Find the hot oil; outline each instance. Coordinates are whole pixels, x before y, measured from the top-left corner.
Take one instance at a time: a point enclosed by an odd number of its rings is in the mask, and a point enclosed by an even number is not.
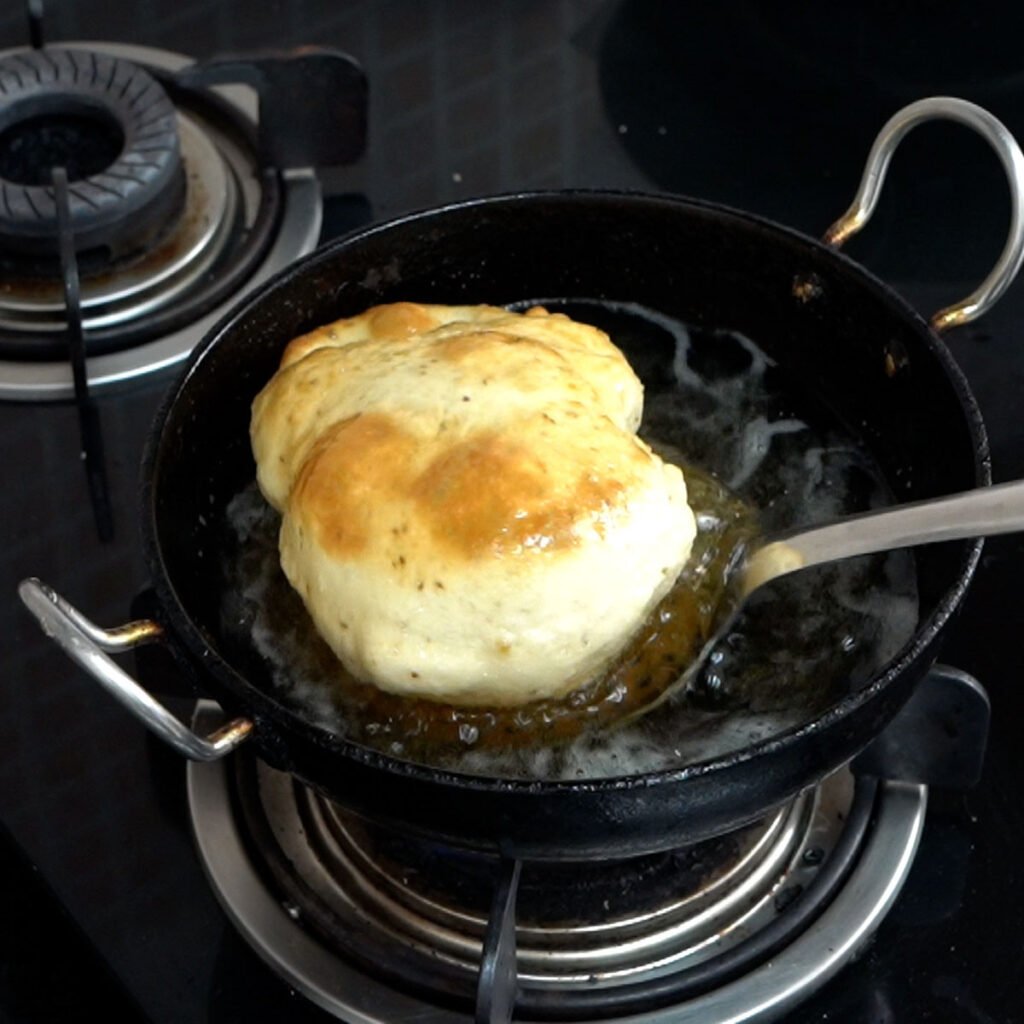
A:
[[[669,594],[657,606],[616,661],[604,674],[560,700],[545,700],[510,709],[461,708],[387,693],[351,677],[321,638],[280,567],[276,543],[280,522],[253,484],[233,501],[230,512],[237,540],[230,592],[243,595],[239,607],[232,606],[230,620],[251,632],[260,650],[274,663],[276,680],[301,700],[333,708],[341,720],[328,713],[333,728],[343,727],[348,738],[398,755],[433,763],[467,748],[501,754],[508,749],[566,744],[586,729],[606,729],[658,700],[702,646],[731,554],[742,539],[756,531],[753,510],[702,470],[686,469],[689,500],[700,524],[690,559]]]
[[[285,698],[322,725],[357,742],[402,758],[472,773],[527,778],[597,778],[672,768],[729,752],[811,718],[866,681],[910,639],[918,619],[912,556],[901,551],[824,566],[775,581],[755,596],[699,682],[672,692],[679,671],[699,648],[730,555],[739,540],[759,527],[765,531],[814,522],[892,502],[877,466],[813,397],[801,392],[753,341],[731,332],[688,330],[683,324],[634,305],[584,301],[542,303],[609,331],[645,383],[645,413],[641,433],[663,457],[682,465],[699,530],[691,560],[679,580],[608,674],[559,701],[542,701],[517,709],[463,709],[386,694],[349,676],[317,633],[279,567],[276,516],[253,485],[232,502],[224,622],[239,644],[257,646]]]

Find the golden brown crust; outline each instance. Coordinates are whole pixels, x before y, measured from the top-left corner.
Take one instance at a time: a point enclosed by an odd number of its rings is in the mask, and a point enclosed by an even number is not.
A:
[[[281,510],[312,445],[332,424],[366,411],[386,412],[427,438],[444,428],[457,432],[458,425],[502,431],[521,411],[573,402],[606,413],[617,427],[632,431],[638,422],[643,391],[623,357],[602,332],[535,308],[528,317],[493,307],[439,307],[402,303],[396,307],[375,307],[361,316],[338,321],[296,339],[287,348],[279,372],[254,402],[252,432],[260,484],[269,501]]]
[[[289,505],[304,508],[304,516],[317,532],[317,540],[330,555],[343,558],[357,555],[364,551],[371,535],[375,508],[385,496],[394,497],[402,471],[415,447],[415,438],[398,427],[391,418],[367,412],[333,425],[317,442],[304,464],[291,493]]]
[[[364,413],[334,425],[315,443],[293,487],[289,503],[316,532],[318,542],[331,557],[346,558],[363,554],[387,515],[402,521],[390,528],[394,535],[409,533],[409,521],[417,524],[404,546],[426,542],[452,558],[467,559],[551,556],[580,544],[584,525],[600,534],[629,500],[631,489],[642,484],[654,457],[639,443],[625,437],[620,444],[606,445],[601,466],[595,466],[587,437],[606,425],[581,410],[569,410],[559,420],[547,413],[524,421],[512,437],[495,431],[476,432],[456,440],[418,438],[384,413]],[[395,556],[388,545],[387,558],[397,567],[408,564],[409,552]]]

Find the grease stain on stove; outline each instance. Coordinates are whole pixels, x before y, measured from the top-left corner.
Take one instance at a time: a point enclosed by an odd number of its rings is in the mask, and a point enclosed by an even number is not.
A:
[[[163,229],[152,248],[134,253],[95,272],[82,274],[83,299],[87,305],[93,293],[103,293],[113,285],[122,285],[126,275],[140,282],[156,277],[201,246],[211,224],[208,210],[210,199],[199,176],[186,169],[188,185],[185,211],[173,224]],[[63,284],[56,279],[30,276],[11,276],[0,282],[0,292],[26,304],[63,303]]]

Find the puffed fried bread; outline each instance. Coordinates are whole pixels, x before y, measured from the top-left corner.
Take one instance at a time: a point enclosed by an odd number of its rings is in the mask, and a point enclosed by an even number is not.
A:
[[[680,469],[660,460],[635,434],[642,412],[642,386],[621,353],[601,330],[537,308],[521,314],[490,306],[459,307],[402,303],[376,307],[293,340],[286,349],[279,371],[254,401],[251,434],[260,489],[281,515],[280,563],[323,637],[352,674],[387,691],[462,705],[509,706],[565,694],[605,668],[672,585],[688,557],[696,530]]]

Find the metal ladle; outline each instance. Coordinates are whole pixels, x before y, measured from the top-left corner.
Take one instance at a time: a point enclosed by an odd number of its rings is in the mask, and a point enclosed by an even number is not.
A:
[[[777,578],[809,567],[856,556],[944,541],[966,539],[1024,530],[1024,480],[845,517],[816,527],[800,529],[742,543],[733,554],[726,575],[725,587],[711,617],[707,640],[672,690],[698,676],[708,661],[713,650],[732,627],[747,599],[758,589]]]

